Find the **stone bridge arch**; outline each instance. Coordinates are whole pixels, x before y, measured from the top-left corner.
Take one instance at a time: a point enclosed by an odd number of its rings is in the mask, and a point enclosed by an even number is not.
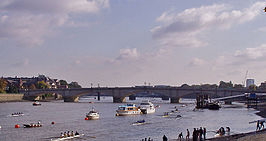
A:
[[[53,93],[51,94],[55,94],[55,99],[58,98],[64,97],[62,96],[64,95],[60,92],[47,92],[41,91],[43,92],[37,92],[29,94],[26,94],[24,93],[23,99],[33,101],[40,100],[44,100],[42,96],[46,94]]]

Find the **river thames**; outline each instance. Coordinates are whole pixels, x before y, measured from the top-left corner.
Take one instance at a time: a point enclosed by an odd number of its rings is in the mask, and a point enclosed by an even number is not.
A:
[[[15,140],[28,141],[50,140],[55,137],[59,136],[61,132],[70,131],[77,131],[85,135],[80,138],[77,138],[73,140],[111,141],[138,141],[146,137],[146,138],[150,137],[155,141],[161,141],[164,134],[170,139],[176,139],[179,133],[182,132],[184,137],[186,136],[186,129],[189,129],[191,136],[192,134],[193,128],[205,127],[207,130],[207,138],[212,137],[215,135],[214,131],[220,128],[229,126],[231,129],[231,133],[237,133],[253,131],[256,129],[256,123],[249,124],[249,122],[262,118],[256,115],[256,111],[253,109],[247,109],[243,104],[235,103],[231,106],[223,105],[220,110],[208,110],[208,109],[193,111],[194,107],[195,107],[194,100],[182,99],[180,104],[170,104],[169,101],[163,101],[158,98],[138,98],[134,101],[126,100],[129,102],[138,104],[144,99],[148,99],[155,105],[160,105],[154,114],[116,117],[115,112],[119,105],[123,105],[123,103],[112,103],[112,97],[101,97],[101,101],[97,101],[94,97],[84,97],[80,99],[78,103],[68,103],[61,101],[41,102],[42,106],[32,106],[32,102],[20,102],[0,103],[0,126],[2,127],[0,130],[0,141],[11,141]],[[100,120],[84,120],[86,113],[90,111],[93,106],[100,114]],[[44,127],[34,128],[15,128],[16,124],[22,125],[28,123],[36,123],[40,120]],[[173,114],[168,118],[161,117],[164,112],[169,112],[175,108],[173,107],[178,107],[178,112]],[[141,125],[132,125],[132,123],[142,119],[146,120],[147,124]],[[19,117],[11,117],[10,114],[15,112],[22,112],[26,115]],[[176,118],[176,115],[181,115],[181,118]],[[54,125],[50,124],[55,121]],[[93,101],[95,103],[88,103]]]

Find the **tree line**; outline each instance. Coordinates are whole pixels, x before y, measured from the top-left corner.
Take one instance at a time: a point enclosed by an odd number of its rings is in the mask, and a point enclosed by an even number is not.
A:
[[[52,87],[44,81],[45,80],[39,81],[36,82],[38,83],[22,84],[22,85],[15,83],[10,83],[6,80],[2,78],[0,78],[0,93],[18,93],[19,91],[19,89],[28,89],[32,90],[37,89],[48,89]],[[66,86],[66,88],[81,88],[81,86],[77,83],[79,82],[73,82],[69,83],[68,84],[66,80],[60,80],[59,82],[59,86]]]
[[[231,89],[241,89],[246,88],[241,84],[233,84],[232,81],[227,82],[223,81],[221,81],[220,80],[219,85],[215,84],[205,84],[195,85],[191,85],[185,84],[181,85],[181,88],[190,88],[201,89],[199,88],[206,89],[214,89],[218,88]],[[260,89],[266,89],[266,86],[262,85],[258,86],[254,85],[250,85],[247,89],[253,90]]]

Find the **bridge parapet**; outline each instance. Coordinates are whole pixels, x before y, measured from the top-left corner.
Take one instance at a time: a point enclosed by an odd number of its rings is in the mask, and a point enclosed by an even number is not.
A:
[[[161,88],[155,87],[98,87],[94,88],[87,88],[65,89],[43,89],[33,90],[19,91],[23,93],[24,93],[25,97],[28,97],[29,99],[33,99],[43,94],[48,93],[55,93],[60,94],[64,98],[65,102],[77,102],[80,96],[89,94],[96,95],[99,93],[99,95],[105,94],[103,95],[113,96],[113,102],[125,102],[125,97],[138,93],[156,93],[161,95],[162,96],[169,97],[171,103],[178,103],[180,98],[187,95],[194,94],[194,95],[201,94],[209,94],[210,96],[221,97],[236,95],[246,93],[252,91],[245,89],[218,89],[220,88],[212,89],[197,89],[191,88],[169,87],[165,87]],[[264,92],[262,91],[257,91],[260,92]]]

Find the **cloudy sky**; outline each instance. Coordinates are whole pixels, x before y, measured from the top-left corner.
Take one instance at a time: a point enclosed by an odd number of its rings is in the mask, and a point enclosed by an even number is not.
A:
[[[130,86],[147,84],[156,85],[162,84],[169,85],[217,83],[221,80],[242,83],[245,77],[246,71],[248,71],[248,78],[254,78],[257,85],[266,80],[266,14],[263,9],[266,5],[266,0],[195,0],[96,0],[0,0],[0,75],[5,76],[26,76],[30,77],[44,74],[52,78],[65,79],[69,82],[76,81],[86,88],[91,84],[105,86]]]

